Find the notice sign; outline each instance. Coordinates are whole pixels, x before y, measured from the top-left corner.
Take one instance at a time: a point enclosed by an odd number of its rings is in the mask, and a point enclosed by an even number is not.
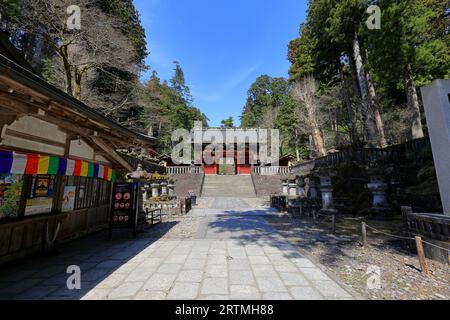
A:
[[[62,212],[69,212],[74,210],[75,206],[75,204],[76,186],[65,186],[64,191],[62,205]]]
[[[30,216],[50,213],[52,212],[54,192],[55,178],[54,176],[42,175],[38,175],[32,177],[30,190],[27,196],[25,212],[25,216]]]
[[[138,184],[121,183],[117,183],[114,187],[112,208],[111,223],[112,227],[127,228],[135,228],[137,221],[137,213],[136,215],[137,203],[136,205],[137,196]]]

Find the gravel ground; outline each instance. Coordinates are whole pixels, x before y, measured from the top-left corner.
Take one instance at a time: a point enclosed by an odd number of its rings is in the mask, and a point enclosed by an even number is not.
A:
[[[179,216],[171,216],[169,217],[164,217],[162,223],[151,226],[146,226],[143,233],[139,235],[142,238],[165,239],[191,239],[195,238],[199,226],[205,218],[201,217]]]
[[[427,260],[430,268],[430,275],[421,273],[417,256],[408,252],[402,248],[402,241],[390,239],[369,233],[369,245],[362,249],[357,232],[360,221],[351,219],[338,223],[336,235],[331,234],[327,226],[323,224],[315,225],[307,218],[301,219],[293,219],[287,216],[276,218],[267,219],[284,236],[291,242],[299,246],[301,251],[309,258],[325,267],[326,271],[364,299],[379,300],[450,300],[450,270],[448,264]],[[381,289],[369,290],[367,284],[369,275],[366,274],[370,266],[375,266],[381,269]],[[385,231],[395,233],[400,224],[397,223],[387,229],[380,225],[375,226]]]

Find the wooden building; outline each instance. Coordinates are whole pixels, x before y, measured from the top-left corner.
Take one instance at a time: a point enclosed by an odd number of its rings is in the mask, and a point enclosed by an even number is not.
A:
[[[194,128],[191,132],[191,141],[192,159],[180,159],[181,163],[174,160],[170,155],[163,155],[159,159],[164,166],[168,167],[169,173],[177,174],[194,173],[203,173],[206,175],[250,175],[255,172],[262,172],[257,168],[272,167],[289,167],[293,165],[295,158],[292,154],[288,154],[278,159],[278,161],[271,163],[272,159],[261,151],[267,151],[269,143],[265,134],[261,129],[255,128],[242,129],[228,128]],[[199,151],[199,155],[194,153]]]
[[[113,182],[120,171],[132,171],[136,169],[130,163],[129,159],[124,159],[116,150],[133,148],[150,149],[157,144],[157,139],[133,132],[107,118],[48,83],[34,73],[3,34],[0,38],[0,264],[33,254],[52,246],[54,242],[61,243],[106,228],[109,221],[108,217]]]

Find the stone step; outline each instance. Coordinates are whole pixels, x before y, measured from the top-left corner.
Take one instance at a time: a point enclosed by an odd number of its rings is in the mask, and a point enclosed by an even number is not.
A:
[[[243,176],[239,175],[235,176],[215,176],[206,176],[203,187],[202,197],[226,197],[247,198],[251,198],[256,197],[256,194],[251,176]]]

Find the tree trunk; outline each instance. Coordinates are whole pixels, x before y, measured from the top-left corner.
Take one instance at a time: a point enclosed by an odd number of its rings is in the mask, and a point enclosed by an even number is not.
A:
[[[300,162],[301,160],[299,144],[299,138],[298,131],[299,130],[295,129],[295,146],[296,152],[297,162]]]
[[[376,124],[378,131],[380,143],[380,147],[384,148],[388,146],[385,134],[384,126],[379,107],[379,103],[371,76],[369,72],[367,72],[366,74],[367,84],[368,82],[369,95],[373,112],[374,114]]]
[[[424,137],[424,132],[423,130],[421,113],[419,104],[419,100],[416,88],[414,82],[412,71],[411,64],[408,63],[406,67],[404,80],[405,82],[405,86],[407,97],[407,104],[409,111],[410,109],[412,128],[411,127],[412,135],[412,139],[419,139]]]
[[[73,96],[78,100],[81,100],[82,82],[84,71],[81,71],[77,68],[75,68],[75,79],[74,92]]]
[[[359,86],[361,94],[361,101],[362,105],[361,110],[361,119],[365,119],[364,130],[365,140],[369,146],[373,147],[378,146],[377,135],[377,130],[375,118],[372,108],[371,103],[369,96],[369,90],[367,82],[366,75],[363,69],[363,59],[362,59],[360,46],[357,34],[356,33],[353,43],[353,56],[355,63],[356,70]]]
[[[68,56],[68,51],[66,46],[64,46],[59,49],[63,62],[64,69],[66,80],[66,93],[73,96],[74,91],[73,93],[72,75],[72,71]]]
[[[313,126],[316,128],[313,128],[313,138],[315,146],[318,152],[320,157],[326,156],[327,154],[327,150],[326,150],[324,141],[321,133],[319,127],[318,129],[316,125]]]
[[[359,123],[361,127],[361,132],[364,137],[364,131],[365,115],[361,110],[362,102],[361,98],[361,94],[357,78],[356,66],[354,61],[351,57],[349,63],[351,70],[351,78],[353,94],[355,98],[355,113],[354,117],[355,121],[355,128],[356,138],[355,142],[360,142],[359,136],[358,125],[358,117],[359,119]],[[352,95],[349,95],[349,99],[350,97]]]
[[[343,96],[347,111],[348,122],[350,143],[352,144],[352,145],[356,143],[357,139],[357,134],[355,120],[355,116],[354,114],[352,102],[350,98],[350,93],[348,80],[345,78],[343,70],[341,68],[341,92]]]

